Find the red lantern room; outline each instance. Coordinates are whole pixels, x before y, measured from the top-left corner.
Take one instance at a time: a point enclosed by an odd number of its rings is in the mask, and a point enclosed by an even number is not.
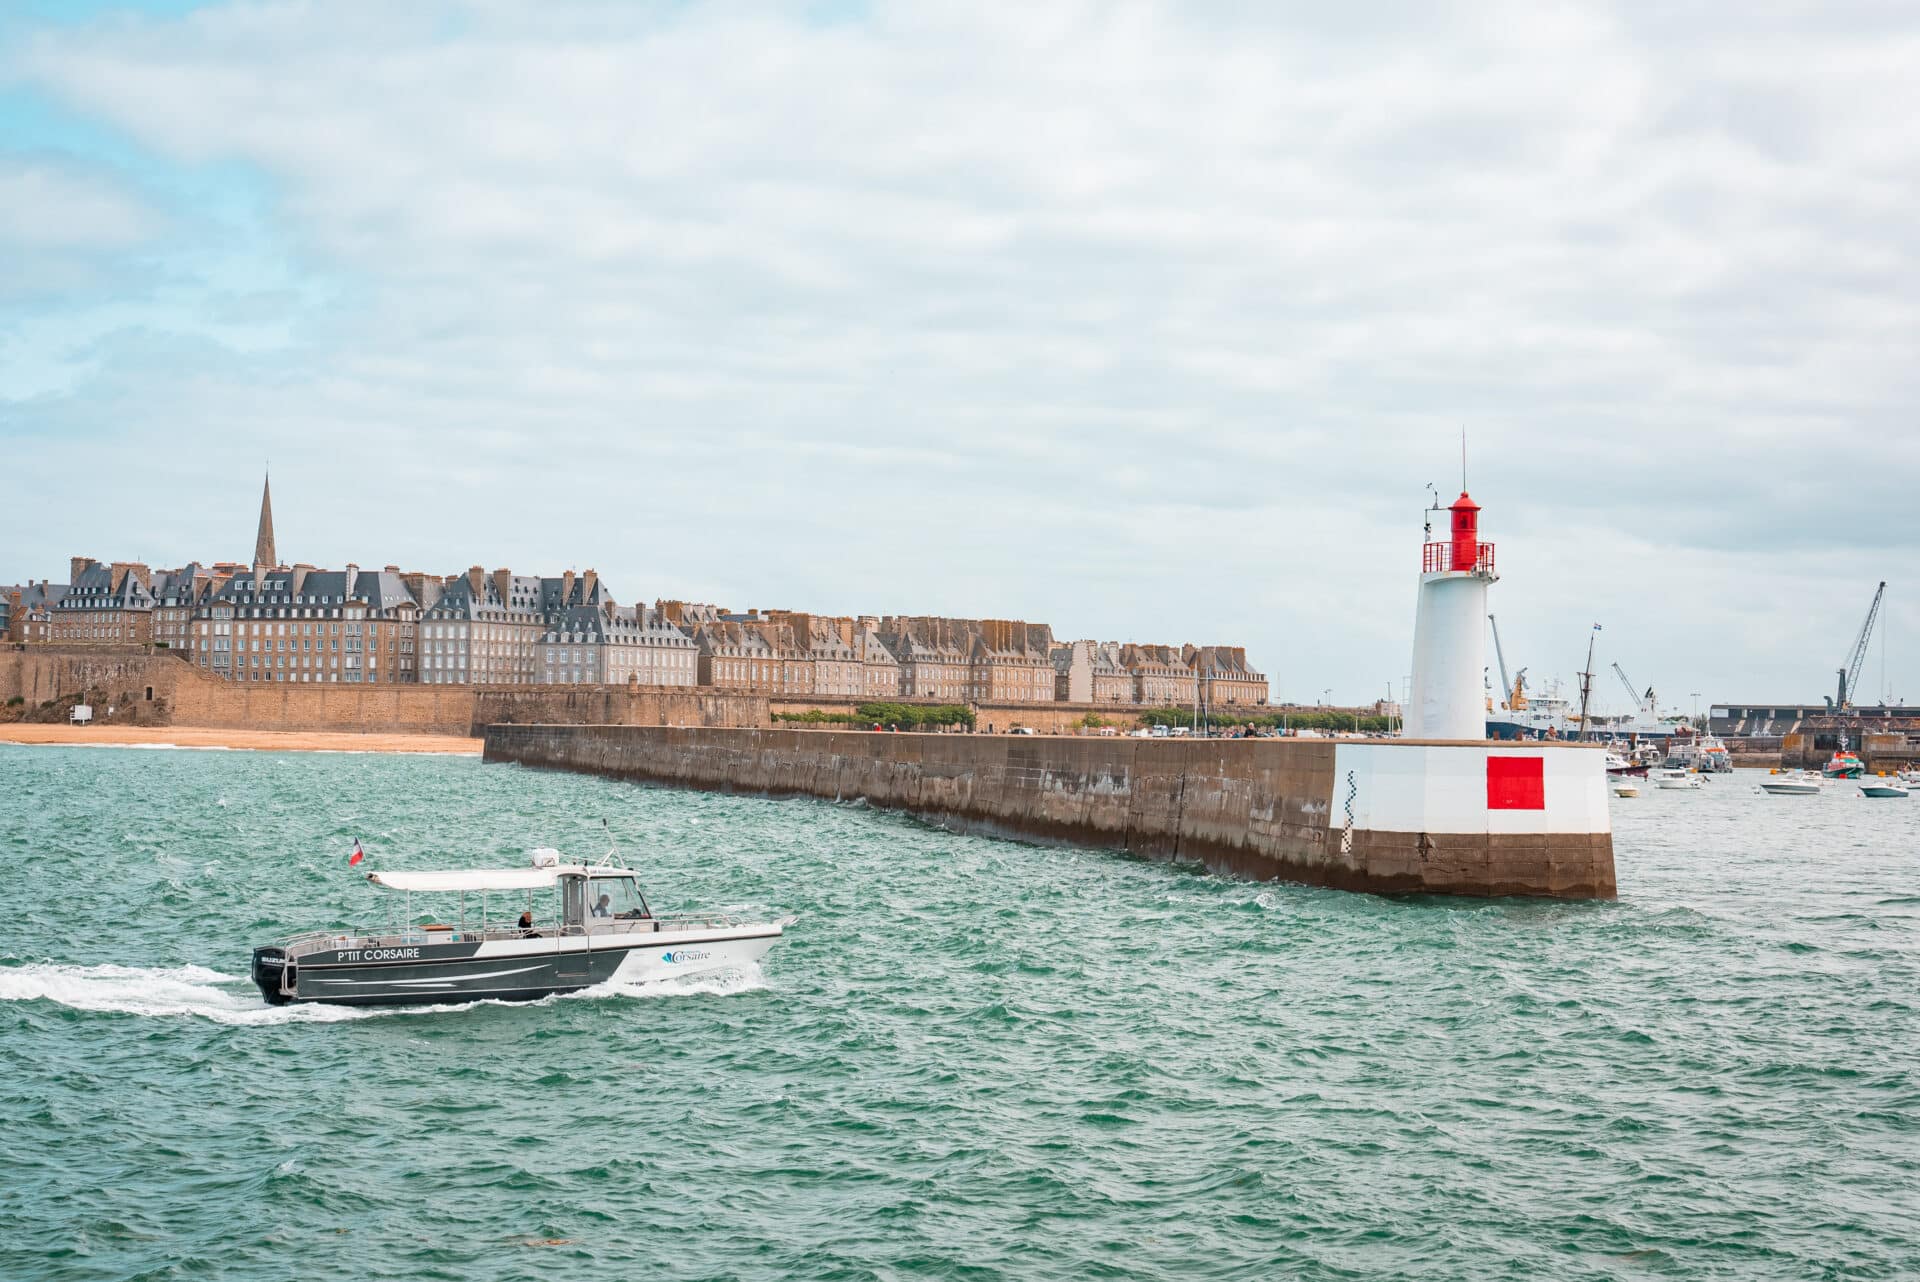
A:
[[[1448,542],[1426,544],[1423,568],[1425,573],[1446,572],[1477,572],[1491,576],[1494,571],[1494,548],[1492,544],[1480,542],[1478,538],[1478,515],[1481,509],[1464,490],[1449,510],[1451,518],[1451,534]]]
[[[1480,508],[1464,490],[1451,508],[1452,544],[1451,567],[1455,570],[1472,570],[1478,559],[1477,519]]]

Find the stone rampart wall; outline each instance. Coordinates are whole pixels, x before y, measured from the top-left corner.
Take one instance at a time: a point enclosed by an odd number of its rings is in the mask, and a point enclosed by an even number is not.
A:
[[[517,687],[248,683],[210,677],[177,656],[140,647],[34,646],[0,650],[0,704],[19,696],[31,714],[45,701],[90,697],[113,703],[116,720],[226,729],[477,735],[486,723],[509,722],[741,726],[768,725],[765,697],[675,687],[531,686]]]
[[[1367,891],[1610,897],[1614,892],[1612,849],[1602,810],[1599,832],[1406,833],[1341,830],[1334,823],[1336,740],[1160,740],[598,726],[495,725],[486,728],[486,759],[713,791],[864,802],[907,812],[964,830],[1202,863],[1215,871]],[[1598,756],[1590,773],[1604,779]]]
[[[1083,726],[1088,713],[1095,714],[1110,727],[1122,733],[1139,725],[1140,708],[1130,705],[1060,703],[997,703],[974,704],[978,728],[983,732],[1004,733],[1017,725],[1045,734],[1097,734],[1097,730]],[[812,710],[833,713],[850,713],[863,704],[875,702],[938,704],[936,700],[918,700],[815,697],[805,698],[774,698],[768,703],[771,713],[801,713]],[[791,728],[809,728],[797,722]]]

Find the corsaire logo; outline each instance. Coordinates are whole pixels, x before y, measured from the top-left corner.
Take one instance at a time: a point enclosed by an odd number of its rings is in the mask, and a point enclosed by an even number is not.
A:
[[[1545,810],[1544,775],[1544,760],[1540,757],[1521,757],[1490,754],[1487,759],[1487,806],[1489,810]]]
[[[710,954],[704,950],[694,949],[684,949],[662,953],[663,962],[674,964],[704,960],[709,958]]]

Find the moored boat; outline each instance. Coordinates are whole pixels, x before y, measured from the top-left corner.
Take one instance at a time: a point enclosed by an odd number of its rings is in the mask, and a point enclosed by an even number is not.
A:
[[[1818,795],[1823,789],[1824,781],[1818,776],[1803,772],[1798,774],[1786,774],[1774,776],[1760,782],[1760,790],[1769,795]]]
[[[1699,789],[1702,785],[1700,777],[1691,771],[1680,767],[1663,767],[1652,772],[1651,777],[1657,788],[1664,790],[1684,790]]]
[[[1646,778],[1649,772],[1649,766],[1644,762],[1635,762],[1616,752],[1610,751],[1606,755],[1606,770],[1608,775],[1613,778],[1635,777]]]
[[[636,983],[734,970],[759,960],[795,919],[756,924],[725,913],[654,914],[634,872],[611,857],[594,865],[562,863],[557,851],[537,850],[526,868],[368,873],[369,884],[406,895],[401,923],[376,931],[315,931],[253,950],[252,977],[269,1004],[401,1005],[492,1000],[529,1000],[609,982]],[[452,922],[417,924],[411,908],[414,894],[458,895],[458,906]],[[480,898],[478,916],[469,919],[470,895]]]
[[[1865,766],[1861,759],[1851,751],[1843,747],[1838,749],[1822,769],[1822,774],[1828,778],[1861,778],[1865,772]]]
[[[1906,787],[1890,781],[1863,784],[1859,790],[1864,797],[1880,799],[1907,799],[1910,795],[1910,790]]]

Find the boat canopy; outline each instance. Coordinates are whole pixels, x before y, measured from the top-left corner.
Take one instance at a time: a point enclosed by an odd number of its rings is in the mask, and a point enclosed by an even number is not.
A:
[[[579,869],[548,866],[523,868],[429,871],[394,871],[368,873],[370,883],[391,889],[409,892],[497,891],[551,888],[562,871],[578,873]]]

